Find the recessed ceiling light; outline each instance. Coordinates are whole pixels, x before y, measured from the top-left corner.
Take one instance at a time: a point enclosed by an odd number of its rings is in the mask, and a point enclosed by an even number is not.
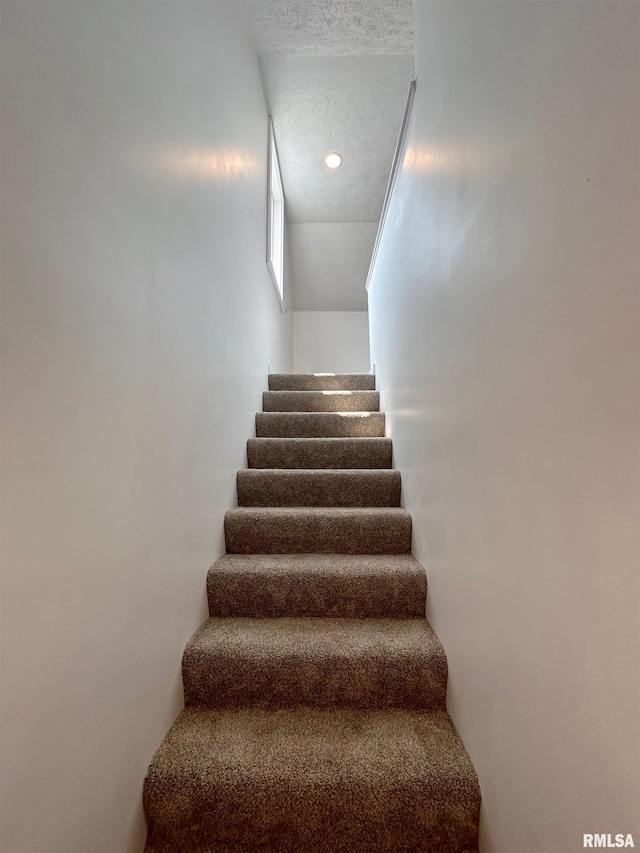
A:
[[[331,169],[337,169],[342,164],[343,160],[342,156],[335,152],[333,152],[328,154],[325,160],[326,165]]]

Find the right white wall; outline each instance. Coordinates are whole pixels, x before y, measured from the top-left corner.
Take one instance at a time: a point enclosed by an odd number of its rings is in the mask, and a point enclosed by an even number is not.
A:
[[[406,503],[414,518],[414,551],[427,568],[430,585],[428,615],[445,646],[450,664],[449,707],[479,774],[483,794],[482,853],[567,853],[583,849],[583,833],[632,833],[640,846],[638,503],[638,344],[640,197],[639,65],[640,5],[628,2],[419,2],[415,4],[417,90],[401,169],[394,189],[369,294],[372,351]]]

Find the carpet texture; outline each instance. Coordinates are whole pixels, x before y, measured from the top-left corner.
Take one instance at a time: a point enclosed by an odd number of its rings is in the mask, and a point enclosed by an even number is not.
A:
[[[183,656],[185,707],[154,757],[145,780],[143,799],[148,828],[147,853],[477,853],[480,792],[474,768],[446,711],[447,662],[443,647],[424,616],[427,590],[425,571],[411,555],[411,516],[400,505],[401,475],[392,468],[391,441],[386,438],[373,375],[289,375],[271,374],[261,413],[256,416],[256,439],[248,440],[248,469],[237,473],[238,505],[225,514],[226,554],[214,563],[206,577],[210,617],[188,643]]]
[[[408,511],[398,508],[324,507],[306,508],[240,507],[226,512],[224,524],[227,553],[299,553],[392,554],[411,553],[411,517]]]
[[[256,414],[256,437],[289,437],[293,438],[338,437],[385,437],[385,417],[383,413],[377,412],[266,412]]]
[[[379,411],[379,393],[375,391],[268,391],[263,393],[263,412],[334,412],[363,411]]]
[[[252,438],[247,441],[248,468],[296,468],[315,469],[320,468],[337,469],[368,468],[366,469],[392,468],[392,441],[388,438]]]
[[[401,486],[400,472],[393,470],[303,470],[282,470],[245,470],[238,472],[237,479],[238,506],[307,506],[396,507],[400,506]]]
[[[305,553],[299,554],[227,554],[217,560],[209,570],[207,581],[209,612],[211,616],[236,616],[260,618],[295,617],[382,618],[424,618],[426,603],[427,581],[424,569],[411,555],[354,555]]]
[[[473,768],[446,711],[422,712],[402,710],[368,711],[339,708],[329,710],[302,708],[297,709],[185,710],[179,717],[156,756],[145,782],[144,805],[150,829],[146,853],[368,853],[476,853],[479,792]]]
[[[447,675],[446,657],[440,643],[425,619],[324,619],[304,617],[271,619],[213,618],[206,621],[187,645],[183,658],[183,679],[186,707],[292,707],[297,706],[374,708],[436,708],[444,706]]]
[[[269,391],[318,391],[375,390],[375,376],[371,374],[270,374],[269,379]]]

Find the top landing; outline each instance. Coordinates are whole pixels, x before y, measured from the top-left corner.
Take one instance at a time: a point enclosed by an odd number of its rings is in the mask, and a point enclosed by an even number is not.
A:
[[[375,390],[375,374],[343,374],[317,373],[315,374],[269,374],[269,391],[330,391]]]

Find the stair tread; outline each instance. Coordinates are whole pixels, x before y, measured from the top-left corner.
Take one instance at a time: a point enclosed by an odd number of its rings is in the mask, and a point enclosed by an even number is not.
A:
[[[386,554],[367,555],[335,554],[295,554],[228,554],[221,557],[210,567],[207,580],[208,597],[211,616],[242,616],[265,617],[292,616],[398,617],[409,618],[424,617],[427,589],[426,571],[411,554],[390,555]]]
[[[227,512],[224,519],[226,550],[230,553],[380,553],[411,553],[411,514],[404,509],[392,507],[238,507]]]
[[[278,576],[303,575],[310,578],[317,574],[328,575],[343,575],[365,577],[370,577],[406,574],[422,578],[426,576],[423,567],[412,554],[393,555],[345,554],[224,554],[212,564],[210,571],[217,574],[246,575],[264,574]]]
[[[309,658],[323,657],[350,658],[356,655],[385,658],[391,666],[397,657],[404,658],[408,655],[430,660],[435,657],[444,661],[444,651],[434,631],[426,619],[373,619],[298,617],[265,618],[261,619],[224,617],[207,619],[188,643],[185,652],[200,654],[225,648],[230,654],[252,656],[256,661],[262,657]]]
[[[186,706],[227,707],[287,707],[301,705],[322,707],[343,706],[366,708],[401,707],[424,708],[445,707],[447,664],[443,647],[426,619],[376,619],[287,617],[271,619],[233,618],[208,618],[187,644],[183,658],[183,676]]]
[[[327,446],[365,446],[369,445],[374,446],[392,446],[392,438],[381,436],[324,436],[322,437],[253,437],[248,439],[249,442],[262,443],[266,446],[270,444],[274,446],[278,445],[287,446],[319,446],[323,444]]]
[[[331,373],[300,374],[270,374],[268,380],[269,390],[375,390],[375,375],[364,373],[335,374]]]
[[[238,470],[238,476],[242,475],[252,479],[265,479],[273,477],[296,479],[302,477],[310,477],[314,479],[359,479],[357,480],[370,478],[389,480],[396,480],[400,478],[400,471],[396,469],[362,468],[319,469],[315,468],[294,468],[288,469],[284,468],[270,469],[245,469]],[[320,441],[323,439],[304,439],[311,441]],[[275,439],[279,440],[298,440],[296,439]]]
[[[263,437],[248,439],[247,448],[248,467],[252,468],[271,469],[279,468],[300,469],[386,469],[392,468],[392,439],[384,437],[329,437],[315,438]]]
[[[269,391],[263,392],[263,412],[296,412],[379,411],[380,403],[379,392],[372,390],[346,390],[310,391],[285,390],[281,391]]]
[[[390,516],[388,517],[411,518],[410,512],[404,508],[396,507],[236,507],[226,511],[226,515],[248,516],[252,515],[258,517],[295,517],[322,518],[331,516],[340,517],[350,515],[362,518]]]
[[[343,705],[359,708],[444,708],[447,683],[447,661],[442,645],[426,619],[375,619],[292,617],[255,619],[226,617],[207,619],[187,644],[182,661],[185,704],[218,708],[309,706],[326,707]]]
[[[354,411],[352,412],[260,412],[256,414],[256,437],[385,437],[385,414],[380,412]]]
[[[313,468],[252,468],[238,471],[237,480],[238,504],[242,506],[335,506],[388,507],[400,505],[401,487],[401,476],[398,470],[377,468],[341,469]]]
[[[393,787],[401,780],[429,781],[436,788],[444,778],[461,780],[466,777],[475,789],[475,774],[448,714],[444,710],[420,711],[405,709],[315,709],[303,707],[290,709],[186,709],[180,714],[154,759],[149,776],[160,773],[191,778],[199,776],[202,783],[215,787],[217,771],[229,772],[245,780],[261,778],[270,781],[290,780],[294,785],[332,784],[349,782],[369,786]]]
[[[428,853],[460,853],[477,849],[477,823],[480,799],[477,775],[446,711],[327,709],[298,709],[183,710],[154,758],[145,781],[144,803],[150,829],[147,851],[154,853],[180,849],[220,851],[252,850],[317,853],[424,851]],[[195,835],[202,847],[190,846]]]

